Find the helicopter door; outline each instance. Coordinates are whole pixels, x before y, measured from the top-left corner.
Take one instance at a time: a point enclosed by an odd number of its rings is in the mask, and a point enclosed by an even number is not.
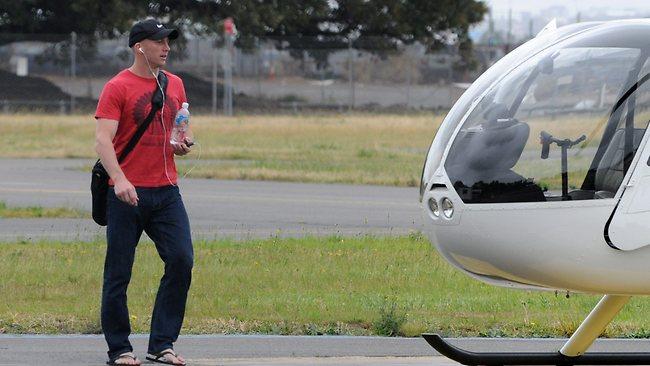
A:
[[[627,251],[650,245],[650,149],[643,149],[647,144],[648,135],[643,137],[642,129],[634,129],[634,145],[638,146],[639,158],[629,167],[632,171],[629,180],[624,182],[622,195],[605,229],[605,237],[609,245],[615,248]],[[622,129],[616,133],[624,133]],[[611,141],[614,146],[615,141]]]

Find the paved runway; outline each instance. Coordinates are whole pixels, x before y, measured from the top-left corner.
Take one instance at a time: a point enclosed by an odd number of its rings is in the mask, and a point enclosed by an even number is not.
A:
[[[252,335],[222,335],[188,336],[181,335],[175,349],[184,355],[191,365],[237,365],[242,366],[265,365],[323,365],[368,366],[372,365],[413,366],[442,366],[458,364],[439,355],[420,338],[355,337],[343,336],[274,336]],[[0,335],[0,365],[102,365],[106,359],[104,339],[100,336],[92,335],[52,336],[22,336]],[[562,339],[516,339],[494,338],[467,338],[463,339],[450,339],[451,343],[468,350],[482,352],[556,352],[566,340]],[[597,352],[614,351],[618,352],[649,351],[649,340],[630,340],[608,339],[597,341],[591,351]],[[131,339],[136,353],[142,358],[146,351],[147,335],[133,335]]]
[[[183,354],[194,365],[333,365],[337,364],[352,365],[364,365],[369,360],[382,360],[384,365],[409,365],[430,364],[435,352],[421,339],[406,339],[371,337],[335,337],[329,336],[317,337],[277,336],[181,336],[175,347],[178,352]],[[81,365],[101,365],[106,359],[104,339],[100,336],[0,336],[0,365],[17,364],[43,365],[50,364]],[[131,337],[135,352],[143,358],[146,351],[147,335],[137,335]]]
[[[249,181],[225,181],[201,179],[184,179],[179,184],[190,216],[194,237],[207,239],[229,237],[240,239],[276,236],[387,234],[406,234],[421,228],[417,188],[406,188],[328,184],[309,184]],[[94,161],[83,159],[0,159],[0,200],[15,206],[36,205],[48,207],[65,206],[90,210],[89,173],[78,171],[83,167],[90,167]],[[46,238],[65,240],[86,240],[103,236],[103,230],[88,219],[1,219],[0,224],[0,241],[10,241],[18,239],[32,240]]]

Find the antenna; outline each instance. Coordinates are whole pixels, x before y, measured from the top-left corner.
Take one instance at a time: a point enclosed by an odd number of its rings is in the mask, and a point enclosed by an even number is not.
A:
[[[557,29],[557,22],[556,18],[553,18],[552,20],[537,33],[536,37],[537,37],[547,32],[549,32],[553,31]]]

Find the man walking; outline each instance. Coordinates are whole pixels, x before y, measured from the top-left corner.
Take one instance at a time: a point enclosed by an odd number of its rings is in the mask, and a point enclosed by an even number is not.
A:
[[[182,326],[193,264],[193,251],[188,218],[177,185],[177,172],[173,155],[184,155],[190,152],[191,134],[181,144],[169,144],[175,113],[187,100],[182,79],[164,70],[168,85],[160,85],[162,69],[170,52],[169,42],[180,35],[177,30],[167,28],[152,18],[135,24],[130,31],[129,45],[135,57],[132,66],[120,72],[105,85],[98,102],[96,113],[96,150],[110,177],[107,207],[107,248],[104,269],[101,310],[101,324],[108,347],[109,364],[139,365],[140,361],[134,354],[128,338],[131,332],[126,294],[131,275],[136,247],[143,231],[153,240],[165,267],[153,309],[147,359],[156,362],[184,366],[185,360],[174,352],[173,347]],[[160,109],[156,111],[143,135],[124,159],[118,160],[126,146],[154,107],[151,99],[157,89],[165,88]]]

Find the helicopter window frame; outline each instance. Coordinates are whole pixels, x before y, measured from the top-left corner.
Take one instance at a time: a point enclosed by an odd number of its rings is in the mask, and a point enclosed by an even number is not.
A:
[[[555,201],[570,200],[583,201],[598,198],[609,198],[598,196],[593,189],[590,196],[589,198],[587,192],[582,196],[573,196],[565,195],[558,197],[544,193],[545,197],[536,199],[526,198],[509,201],[500,201],[495,195],[494,201],[468,198],[463,194],[467,190],[473,191],[471,180],[468,186],[464,186],[462,176],[452,177],[450,169],[454,167],[459,168],[458,163],[454,157],[458,152],[454,152],[459,134],[463,131],[474,133],[474,126],[480,128],[485,123],[493,119],[501,124],[507,121],[519,122],[512,116],[516,116],[530,89],[535,83],[537,78],[540,74],[552,73],[552,69],[548,72],[542,66],[543,57],[538,60],[537,65],[522,70],[518,78],[510,80],[511,85],[505,84],[498,85],[494,84],[475,100],[476,102],[459,124],[453,136],[454,141],[446,150],[444,158],[445,169],[449,175],[449,182],[454,186],[462,201],[467,204]],[[590,161],[585,161],[585,177],[582,182],[583,188],[588,178],[587,173],[591,171],[593,167],[597,167],[610,143],[607,136],[611,139],[623,117],[626,118],[628,132],[634,120],[635,91],[649,79],[636,80],[645,62],[649,56],[648,52],[643,48],[637,47],[621,47],[611,44],[606,45],[594,44],[581,44],[577,42],[572,45],[556,48],[556,52],[566,49],[587,49],[591,48],[614,49],[625,49],[635,53],[627,59],[629,67],[633,68],[628,77],[622,74],[616,86],[620,89],[618,100],[611,108],[610,112],[605,114],[604,119],[607,123],[602,139],[593,141],[599,145],[596,151],[601,152]],[[629,161],[634,157],[628,153],[633,150],[633,141],[626,137],[625,151]],[[515,71],[534,57],[530,57],[509,71]],[[533,178],[525,178],[525,183],[522,175],[522,182],[527,186],[533,183]],[[501,94],[504,87],[515,91],[514,94]],[[546,57],[555,58],[559,53],[552,54],[549,52]],[[497,104],[499,104],[497,112],[490,109]],[[591,135],[602,129],[602,123]],[[626,173],[629,168],[629,162],[626,162]],[[630,113],[623,114],[625,109],[629,109]],[[506,75],[496,82],[501,83]],[[634,139],[631,133],[626,134]],[[460,183],[460,187],[456,187],[456,183]],[[596,175],[594,170],[590,175]],[[498,180],[492,183],[498,184]],[[612,195],[616,193],[614,188]],[[479,192],[483,189],[478,187]],[[548,188],[544,188],[545,193]]]
[[[624,158],[624,166],[623,175],[626,175],[629,170],[635,152],[633,148],[634,130],[634,121],[636,106],[636,93],[650,78],[650,71],[639,80],[639,76],[643,70],[644,65],[650,60],[650,49],[639,49],[640,53],[634,67],[629,73],[626,81],[620,91],[616,103],[612,106],[605,129],[602,136],[599,146],[581,186],[581,190],[587,191],[595,189],[595,185],[596,173],[606,151],[609,147],[612,138],[618,129],[621,119],[625,116],[626,120],[625,127]]]

